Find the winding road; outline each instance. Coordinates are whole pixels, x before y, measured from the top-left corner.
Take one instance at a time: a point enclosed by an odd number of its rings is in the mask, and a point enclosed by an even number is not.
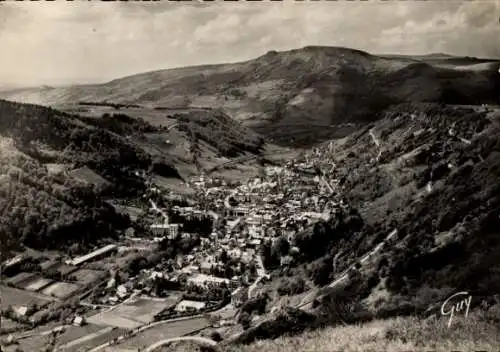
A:
[[[268,275],[263,264],[261,256],[257,256],[257,274],[258,276],[254,282],[249,286],[248,293],[248,299],[251,299],[255,290],[257,286],[264,278],[268,277]]]
[[[157,342],[151,345],[144,350],[144,352],[152,352],[156,350],[158,348],[171,343],[173,342],[184,341],[188,341],[197,343],[201,345],[216,346],[217,342],[213,340],[204,337],[198,336],[186,336],[184,337],[180,337],[165,339]]]
[[[376,159],[379,160],[382,153],[381,149],[380,148],[380,143],[379,139],[375,136],[374,132],[374,128],[372,128],[371,130],[370,128],[369,134],[371,137],[378,150],[378,153]]]
[[[378,244],[375,248],[360,259],[359,261],[361,264],[365,263],[368,259],[380,251],[384,247],[384,243],[390,240],[399,232],[395,229],[389,233],[385,240]],[[327,287],[333,288],[337,286],[341,282],[347,279],[349,274],[349,271],[355,268],[356,264],[355,263],[349,267],[342,272],[339,277],[330,283]],[[308,308],[312,307],[312,303],[315,297],[309,297],[313,295],[308,295],[296,308],[308,309]],[[312,292],[314,296],[316,292]]]

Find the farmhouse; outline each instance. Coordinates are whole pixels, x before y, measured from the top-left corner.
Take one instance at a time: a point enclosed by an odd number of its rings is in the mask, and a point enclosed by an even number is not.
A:
[[[111,253],[112,252],[117,250],[117,246],[113,244],[111,244],[97,250],[80,257],[75,258],[66,262],[69,265],[77,266],[83,263],[91,260],[95,260]]]

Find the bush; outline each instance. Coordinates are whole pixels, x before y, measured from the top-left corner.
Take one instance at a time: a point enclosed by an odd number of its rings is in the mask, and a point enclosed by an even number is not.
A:
[[[283,280],[277,291],[279,295],[283,296],[284,295],[296,295],[304,292],[310,289],[308,288],[303,278],[297,277],[289,280]]]
[[[219,332],[215,331],[210,334],[210,338],[214,341],[219,342],[223,340],[223,339]]]
[[[286,307],[278,313],[275,319],[266,321],[255,327],[247,329],[244,333],[239,336],[235,342],[248,344],[258,339],[273,339],[286,334],[300,333],[307,328],[313,327],[316,321],[316,317],[312,314],[302,311],[302,310],[289,307]]]
[[[319,303],[316,309],[318,316],[318,322],[320,325],[351,324],[357,322],[370,320],[374,317],[361,302],[358,298],[356,292],[357,288],[341,288],[339,289],[329,289],[328,292],[319,299]]]
[[[333,273],[333,260],[330,256],[326,256],[326,257],[320,260],[313,263],[309,272],[310,277],[316,286],[323,286],[329,283],[331,274]]]
[[[242,312],[241,312],[238,318],[238,322],[245,330],[249,328],[251,323],[251,315],[248,313],[244,311]]]
[[[249,300],[244,303],[241,308],[241,311],[246,313],[251,314],[254,312],[256,312],[261,315],[265,313],[268,297],[266,294],[262,294],[255,298]]]

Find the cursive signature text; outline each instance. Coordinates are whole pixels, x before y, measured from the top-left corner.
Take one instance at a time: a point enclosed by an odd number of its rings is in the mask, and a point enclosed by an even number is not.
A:
[[[465,310],[464,316],[467,317],[469,312],[472,296],[466,291],[462,291],[456,293],[452,295],[445,301],[441,307],[441,314],[444,316],[449,316],[448,327],[451,326],[454,315],[458,312],[462,312]]]

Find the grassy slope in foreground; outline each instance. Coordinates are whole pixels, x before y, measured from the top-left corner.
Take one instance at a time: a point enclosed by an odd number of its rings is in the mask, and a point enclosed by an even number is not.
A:
[[[341,351],[348,352],[377,351],[399,352],[406,351],[424,351],[428,350],[439,351],[496,351],[500,343],[500,328],[498,324],[500,309],[498,304],[487,311],[474,311],[466,318],[462,315],[455,317],[451,326],[447,326],[448,320],[443,317],[423,320],[415,317],[407,317],[378,320],[362,324],[348,326],[330,327],[313,331],[306,331],[299,335],[282,337],[272,340],[257,341],[249,345],[226,345],[224,343],[215,350],[221,352],[294,352],[298,351],[319,352]],[[173,344],[159,349],[154,352],[200,352],[206,350],[193,343],[182,342]]]
[[[451,327],[447,328],[447,318],[433,318],[425,320],[412,317],[397,318],[373,321],[365,324],[322,329],[314,331],[308,331],[296,336],[279,338],[274,340],[259,341],[247,346],[228,346],[220,350],[227,352],[255,352],[259,351],[274,352],[316,351],[320,352],[335,351],[353,352],[370,351],[386,351],[390,352],[435,350],[442,351],[492,351],[497,350],[500,343],[500,329],[498,323],[498,316],[490,318],[491,313],[475,312],[467,318],[459,315],[455,318]]]

